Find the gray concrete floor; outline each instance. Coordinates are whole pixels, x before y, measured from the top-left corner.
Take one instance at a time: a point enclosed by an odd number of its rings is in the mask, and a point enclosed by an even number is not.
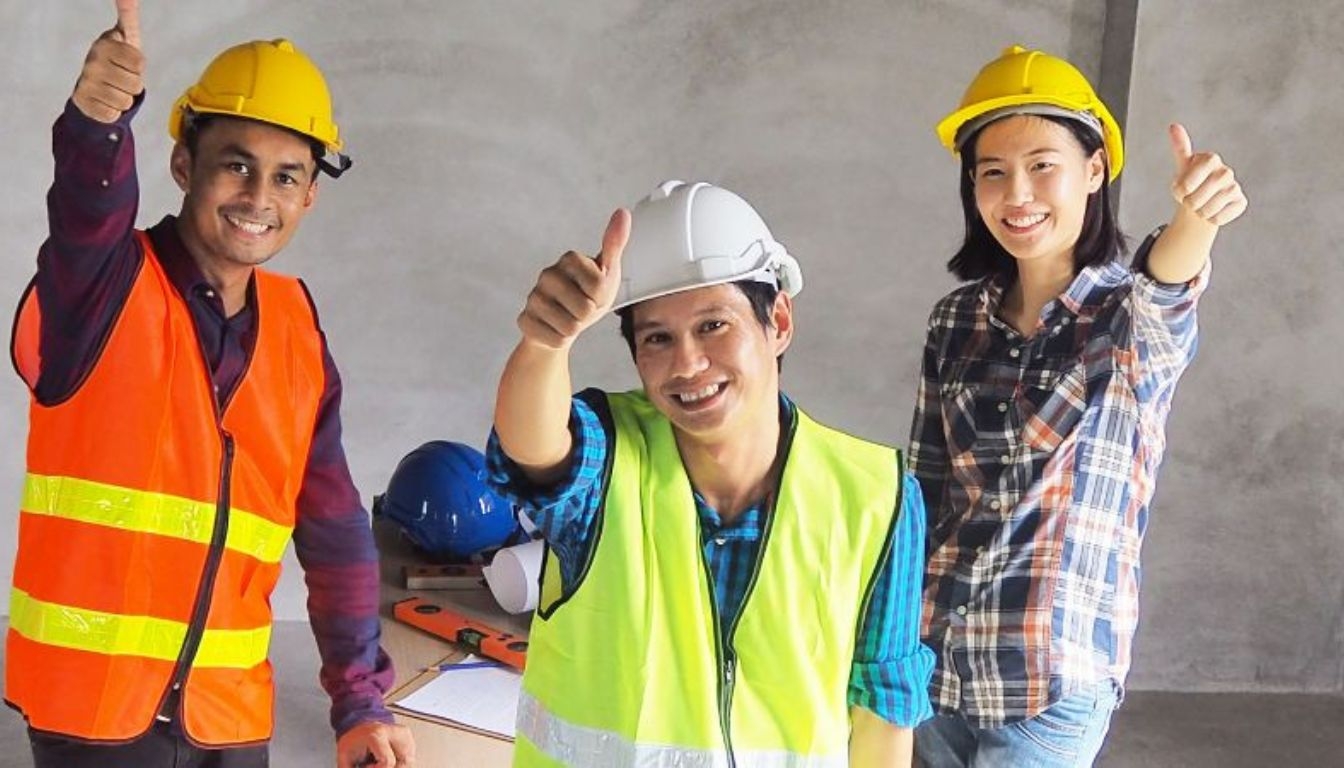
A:
[[[1134,691],[1117,713],[1099,765],[1103,768],[1309,768],[1344,767],[1344,697],[1277,694],[1188,694]],[[327,719],[327,700],[316,683],[317,660],[315,648],[306,623],[284,622],[277,625],[272,648],[279,691],[277,706],[277,735],[272,745],[272,765],[278,768],[332,768],[332,742]],[[0,711],[0,768],[26,768],[31,765],[22,719],[11,711]]]

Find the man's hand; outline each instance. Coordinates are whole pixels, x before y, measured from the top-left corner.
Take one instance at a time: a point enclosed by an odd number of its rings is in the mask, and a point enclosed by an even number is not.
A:
[[[377,766],[381,768],[408,768],[415,765],[415,748],[411,732],[405,726],[374,721],[368,721],[359,724],[342,734],[336,744],[336,768],[361,768],[365,766]]]
[[[1230,167],[1226,165],[1218,154],[1210,152],[1194,152],[1191,139],[1186,129],[1179,122],[1169,125],[1169,136],[1176,168],[1171,188],[1173,197],[1184,212],[1216,226],[1225,225],[1238,217],[1246,210],[1248,202]]]
[[[105,123],[114,123],[131,107],[135,99],[144,89],[143,75],[145,60],[140,48],[140,28],[138,12],[138,0],[116,0],[117,22],[113,28],[100,35],[90,48],[71,98],[78,109],[89,118]]]
[[[595,259],[573,251],[566,252],[557,262],[543,271],[529,296],[517,322],[525,340],[552,349],[567,349],[581,333],[600,319],[614,303],[621,280],[621,256],[630,236],[631,218],[629,211],[619,208],[610,219],[603,237],[602,250]]]

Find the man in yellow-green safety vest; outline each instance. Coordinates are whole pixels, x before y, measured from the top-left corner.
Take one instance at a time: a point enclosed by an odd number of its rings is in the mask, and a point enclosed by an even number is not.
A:
[[[520,704],[515,766],[630,766],[909,766],[912,728],[931,714],[927,691],[933,655],[917,640],[925,522],[921,498],[897,450],[851,437],[814,422],[779,391],[780,362],[794,335],[793,298],[803,286],[800,267],[745,199],[716,185],[667,182],[632,210],[613,213],[596,259],[571,251],[542,272],[517,322],[523,334],[502,375],[487,458],[490,483],[529,513],[547,539],[547,553]],[[643,385],[625,394],[588,390],[571,397],[569,352],[577,336],[615,309]]]

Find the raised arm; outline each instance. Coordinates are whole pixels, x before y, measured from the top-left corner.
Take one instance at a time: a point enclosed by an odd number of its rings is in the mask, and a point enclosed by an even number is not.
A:
[[[24,374],[40,401],[51,402],[64,399],[83,377],[85,369],[92,364],[100,342],[130,288],[141,254],[133,232],[139,202],[131,121],[144,88],[138,7],[134,0],[121,0],[116,4],[117,22],[91,44],[69,101],[52,129],[52,149],[55,162],[53,182],[47,197],[49,233],[38,254],[38,272],[34,285],[42,308],[41,371]]]
[[[612,215],[605,232],[601,251],[595,259],[571,250],[542,272],[517,320],[522,337],[506,364],[500,382],[495,411],[495,427],[503,452],[537,484],[556,480],[568,465],[571,443],[568,425],[572,387],[569,366],[570,349],[577,337],[607,313],[614,302],[621,279],[620,258],[630,234],[630,213],[620,208]]]
[[[1194,152],[1189,134],[1181,124],[1172,124],[1169,128],[1169,138],[1176,170],[1171,189],[1177,208],[1169,226],[1164,230],[1154,245],[1146,266],[1149,275],[1160,282],[1172,284],[1186,283],[1200,273],[1208,259],[1219,228],[1240,216],[1247,208],[1247,200],[1231,169],[1216,152]]]

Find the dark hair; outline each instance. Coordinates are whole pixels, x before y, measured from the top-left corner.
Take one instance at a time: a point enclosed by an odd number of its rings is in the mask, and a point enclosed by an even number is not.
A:
[[[184,110],[181,123],[180,140],[194,160],[201,135],[208,126],[220,120],[242,120],[247,119],[211,113],[201,113],[190,110]],[[319,169],[326,154],[325,146],[312,138],[282,126],[276,126],[299,138],[309,145],[313,158]],[[314,173],[314,180],[318,174]]]
[[[754,315],[764,330],[773,327],[772,316],[773,309],[779,290],[775,285],[754,280],[741,280],[730,283],[739,289],[746,297],[751,306]],[[627,344],[633,359],[635,355],[635,346],[632,304],[616,310],[620,323],[620,332]],[[782,369],[783,353],[777,359],[778,366]]]
[[[995,238],[979,214],[975,198],[974,174],[976,162],[976,144],[983,127],[965,141],[961,151],[960,193],[965,223],[965,238],[961,247],[948,263],[948,268],[960,281],[971,281],[990,276],[1014,278],[1017,271],[1016,261]],[[1104,155],[1103,181],[1098,191],[1089,195],[1080,233],[1073,252],[1075,275],[1085,267],[1119,260],[1127,251],[1126,239],[1118,225],[1110,198],[1109,159]],[[1063,126],[1069,130],[1088,158],[1104,146],[1101,136],[1081,121],[1050,115],[1040,117]]]

